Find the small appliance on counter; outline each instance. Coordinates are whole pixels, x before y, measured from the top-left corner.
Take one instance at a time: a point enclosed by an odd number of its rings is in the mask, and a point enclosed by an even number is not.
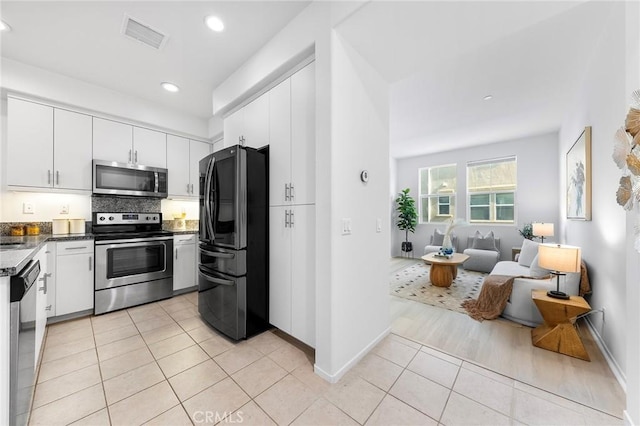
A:
[[[26,235],[31,236],[36,236],[40,234],[40,228],[38,224],[34,223],[30,223],[26,225]]]
[[[57,235],[64,235],[69,234],[69,228],[70,228],[68,219],[53,219],[52,222],[52,234]]]
[[[25,227],[22,225],[14,225],[10,227],[10,235],[13,236],[24,236],[25,234]]]
[[[69,232],[72,234],[82,234],[86,232],[85,221],[84,219],[69,219]]]
[[[173,220],[171,226],[171,230],[174,231],[182,231],[186,230],[186,220],[185,222],[186,213],[183,213],[179,214],[174,214],[173,216]]]

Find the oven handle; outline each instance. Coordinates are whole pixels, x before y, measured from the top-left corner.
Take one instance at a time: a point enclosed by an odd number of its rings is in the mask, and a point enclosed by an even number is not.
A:
[[[167,237],[136,238],[117,240],[111,240],[95,241],[95,244],[103,246],[105,245],[122,247],[133,246],[144,246],[153,245],[154,243],[173,240],[172,235]]]
[[[217,252],[207,250],[200,248],[200,252],[205,254],[209,256],[226,259],[231,259],[235,258],[235,254],[231,253]]]
[[[231,286],[235,285],[235,282],[231,280],[227,280],[213,277],[209,276],[198,270],[198,275],[207,281],[217,284],[222,285]]]

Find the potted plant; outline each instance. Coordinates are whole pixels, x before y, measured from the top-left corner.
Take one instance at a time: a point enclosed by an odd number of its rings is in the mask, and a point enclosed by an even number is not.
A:
[[[415,232],[415,228],[417,224],[417,220],[418,214],[415,205],[415,201],[409,194],[410,189],[406,188],[399,193],[395,201],[397,206],[396,210],[398,214],[397,222],[397,226],[401,231],[405,231],[405,242],[403,242],[401,248],[403,252],[412,252],[412,244],[408,239],[408,232]]]
[[[530,223],[524,223],[523,228],[518,230],[521,235],[526,239],[531,240],[534,238],[532,224]]]

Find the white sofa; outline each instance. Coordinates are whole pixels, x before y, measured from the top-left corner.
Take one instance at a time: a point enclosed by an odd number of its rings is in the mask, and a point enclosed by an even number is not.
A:
[[[522,278],[516,278],[513,284],[513,288],[507,304],[502,314],[503,317],[510,320],[531,327],[536,327],[544,322],[535,304],[532,300],[531,294],[532,290],[543,290],[547,291],[556,289],[556,277],[551,275],[551,278],[544,279]],[[500,261],[495,265],[490,275],[523,276],[531,276],[531,269],[516,262],[512,261]],[[578,295],[579,291],[580,277],[580,273],[570,273],[565,276],[560,276],[560,290],[570,295]]]

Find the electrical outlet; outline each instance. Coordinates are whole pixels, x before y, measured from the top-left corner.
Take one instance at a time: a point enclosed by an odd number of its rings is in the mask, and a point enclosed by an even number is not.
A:
[[[33,214],[35,213],[35,209],[34,204],[29,202],[25,202],[24,204],[23,202],[23,213],[26,214]]]
[[[60,214],[69,214],[69,205],[67,204],[61,206]]]

